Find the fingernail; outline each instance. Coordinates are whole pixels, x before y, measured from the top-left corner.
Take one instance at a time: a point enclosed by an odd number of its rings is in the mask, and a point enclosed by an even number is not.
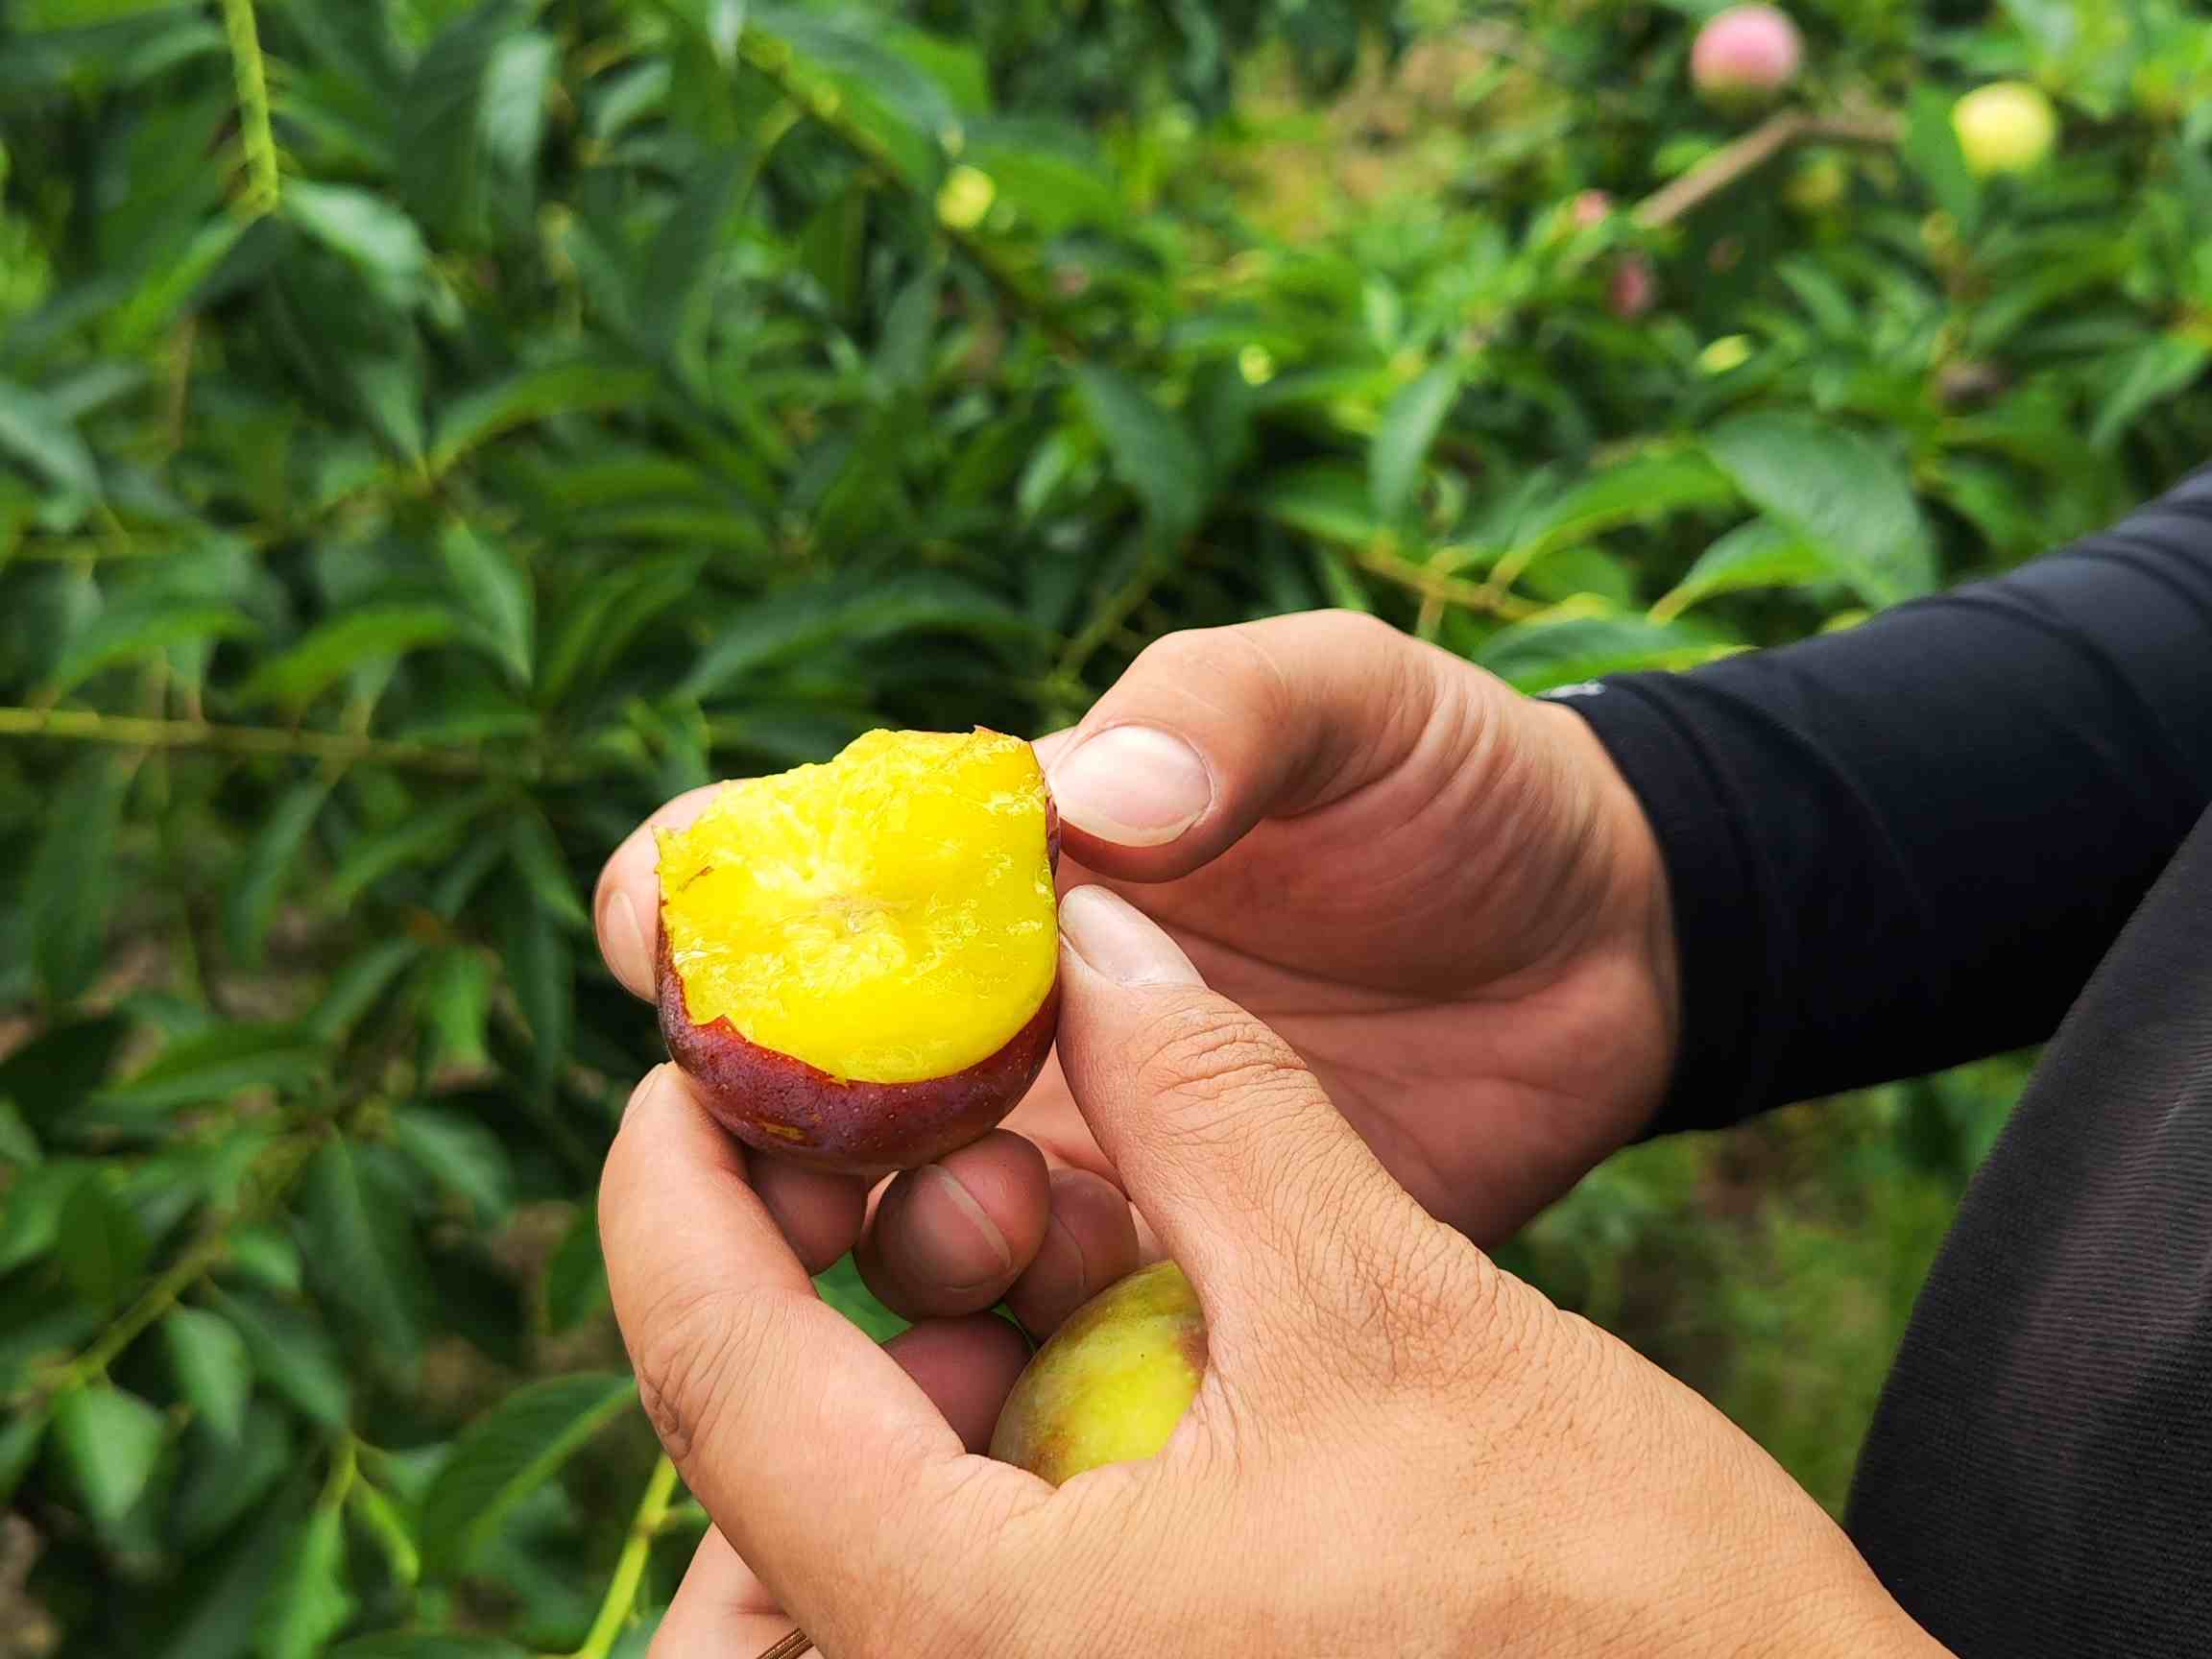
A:
[[[609,968],[627,988],[640,998],[651,998],[654,991],[653,942],[647,938],[628,893],[616,886],[608,898],[600,930]]]
[[[916,1264],[922,1273],[939,1286],[955,1292],[1008,1279],[1014,1268],[1012,1251],[1003,1235],[977,1201],[950,1171],[933,1164],[914,1172],[916,1202],[924,1186],[938,1190],[944,1201],[936,1207],[937,1220],[927,1228],[917,1228],[910,1247],[919,1259]]]
[[[1047,778],[1062,820],[1104,841],[1134,847],[1157,846],[1175,840],[1203,815],[1213,800],[1213,781],[1202,758],[1187,742],[1165,732],[1142,726],[1115,727],[1084,741],[1053,766]]]
[[[1096,885],[1085,885],[1071,890],[1062,901],[1060,914],[1063,938],[1075,954],[1094,971],[1121,985],[1201,985],[1204,979],[1179,946],[1148,919],[1110,890]]]

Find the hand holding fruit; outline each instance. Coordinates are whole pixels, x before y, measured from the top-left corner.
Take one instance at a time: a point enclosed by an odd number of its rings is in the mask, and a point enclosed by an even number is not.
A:
[[[1938,1651],[1888,1599],[1826,1516],[1719,1414],[1592,1327],[1558,1311],[1423,1210],[1387,1172],[1286,1044],[1203,983],[1189,955],[1129,905],[1094,884],[1063,900],[1061,1056],[1070,1094],[1203,1305],[1209,1343],[1202,1383],[1162,1455],[1082,1473],[1060,1486],[978,1455],[1023,1354],[1012,1328],[988,1317],[921,1324],[886,1353],[814,1296],[806,1268],[834,1240],[787,1238],[757,1183],[767,1168],[721,1131],[678,1070],[663,1066],[639,1088],[609,1161],[599,1207],[613,1291],[648,1410],[688,1484],[717,1522],[658,1637],[656,1659],[751,1659],[800,1621],[829,1659],[1074,1659],[1085,1654],[1461,1653],[1906,1655]],[[1058,1408],[1092,1413],[1078,1374]]]
[[[1329,612],[1171,637],[1150,647],[1076,729],[1038,743],[1060,816],[1062,888],[1092,878],[1142,900],[1219,988],[1283,1033],[1392,1174],[1432,1214],[1482,1241],[1500,1239],[1636,1133],[1658,1100],[1672,1062],[1673,950],[1658,856],[1639,805],[1584,722],[1565,707],[1517,696],[1477,667],[1367,618]],[[858,1259],[876,1293],[909,1317],[967,1313],[1004,1298],[1038,1335],[1155,1251],[1134,1226],[1118,1172],[1076,1110],[1058,1067],[1052,1065],[1000,1128],[879,1191]],[[654,834],[642,828],[610,860],[596,903],[602,949],[617,975],[641,997],[653,997],[661,902]],[[762,1201],[797,1238],[849,1239],[868,1199],[859,1182],[766,1158],[754,1167]],[[693,821],[715,792],[703,789],[654,815],[662,829]]]

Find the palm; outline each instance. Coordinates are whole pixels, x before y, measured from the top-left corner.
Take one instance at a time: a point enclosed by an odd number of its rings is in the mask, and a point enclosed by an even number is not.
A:
[[[1484,1240],[1507,1234],[1630,1136],[1653,1103],[1668,1055],[1668,1019],[1652,978],[1637,886],[1648,874],[1623,872],[1598,832],[1599,805],[1554,777],[1504,776],[1527,764],[1472,737],[1463,748],[1441,744],[1379,782],[1316,812],[1263,824],[1206,868],[1169,883],[1111,883],[1173,932],[1212,983],[1291,1041],[1385,1165],[1431,1212]],[[1063,1162],[1112,1175],[1053,1067],[1009,1122]]]

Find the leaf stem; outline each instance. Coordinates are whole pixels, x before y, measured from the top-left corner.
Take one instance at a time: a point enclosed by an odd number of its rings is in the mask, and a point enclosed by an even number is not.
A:
[[[239,205],[249,219],[258,218],[276,209],[279,199],[278,158],[272,128],[265,63],[252,0],[224,0],[225,21],[236,86],[242,146],[248,169],[249,186]]]
[[[592,1627],[571,1659],[606,1659],[632,1616],[653,1543],[661,1531],[677,1483],[677,1471],[671,1460],[663,1455],[656,1463],[632,1522],[626,1541]]]

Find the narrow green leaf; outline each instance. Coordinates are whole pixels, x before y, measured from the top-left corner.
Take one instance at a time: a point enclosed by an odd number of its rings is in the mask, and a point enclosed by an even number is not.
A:
[[[542,1288],[547,1329],[554,1334],[565,1333],[609,1305],[608,1282],[599,1240],[595,1205],[588,1199],[581,1205],[546,1264]]]
[[[891,580],[791,590],[745,610],[717,632],[714,643],[696,661],[682,688],[686,695],[708,700],[729,691],[750,674],[827,646],[868,644],[909,632],[943,630],[988,637],[1026,638],[1035,635],[1028,621],[992,594],[959,579],[933,573],[920,573]]]
[[[128,772],[117,756],[89,752],[68,772],[45,807],[45,827],[34,853],[24,887],[31,954],[48,997],[59,1003],[72,999],[89,990],[103,959],[107,920],[115,876],[115,846]]]
[[[150,1253],[150,1241],[135,1213],[98,1174],[78,1184],[61,1209],[56,1250],[77,1296],[89,1306],[105,1310],[114,1308],[137,1284]]]
[[[43,1162],[43,1151],[35,1133],[11,1096],[0,1094],[0,1167],[29,1167]]]
[[[52,1160],[15,1173],[6,1191],[7,1204],[0,1206],[0,1274],[11,1272],[27,1262],[50,1253],[60,1235],[63,1214],[81,1184],[99,1179],[97,1166],[83,1159]]]
[[[480,790],[427,809],[368,836],[348,852],[327,885],[330,902],[341,907],[349,905],[361,893],[396,870],[445,854],[500,798],[495,790]]]
[[[129,1079],[101,1092],[101,1104],[129,1111],[149,1112],[228,1099],[247,1091],[302,1086],[318,1074],[326,1058],[324,1046],[294,1025],[276,1023],[221,1024],[170,1043],[154,1060]]]
[[[1076,380],[1117,473],[1139,496],[1163,535],[1178,539],[1197,526],[1206,507],[1202,447],[1183,421],[1153,398],[1150,394],[1119,371],[1098,364],[1085,364],[1076,370]]]
[[[343,1137],[333,1137],[315,1154],[305,1172],[300,1208],[311,1271],[325,1302],[350,1317],[383,1354],[406,1365],[420,1354],[421,1334],[405,1295],[409,1285],[421,1285],[423,1271],[411,1236],[411,1217],[380,1204],[366,1183],[353,1150]]]
[[[1398,393],[1385,411],[1373,441],[1370,463],[1370,484],[1376,511],[1385,520],[1397,521],[1409,505],[1436,435],[1459,393],[1463,378],[1461,367],[1455,360],[1436,364]]]
[[[1709,597],[1748,589],[1791,587],[1834,576],[1836,567],[1826,554],[1792,531],[1766,519],[1753,519],[1719,538],[1699,557],[1676,587],[1652,607],[1652,619],[1663,622]]]
[[[413,996],[433,1039],[434,1063],[471,1070],[487,1063],[486,1042],[492,1000],[493,977],[491,965],[477,950],[456,946],[442,948],[424,959],[413,979]]]
[[[1336,463],[1318,463],[1284,470],[1270,477],[1258,493],[1254,504],[1264,516],[1305,536],[1356,548],[1373,545],[1385,528],[1377,514],[1373,493],[1355,469]]]
[[[333,1431],[346,1429],[349,1408],[349,1386],[333,1343],[318,1322],[304,1311],[255,1292],[215,1290],[218,1310],[228,1318],[246,1341],[257,1377],[309,1418]]]
[[[488,153],[486,106],[494,64],[502,44],[521,31],[531,12],[524,0],[483,0],[445,27],[421,54],[401,94],[396,129],[406,136],[399,147],[401,194],[419,219],[435,231],[464,243],[475,242],[484,231],[489,198],[496,185],[497,170]]]
[[[301,1023],[302,1030],[320,1042],[337,1041],[371,1007],[420,951],[422,946],[410,938],[381,940],[347,959],[334,974],[321,1000]]]
[[[1914,88],[1909,108],[1903,156],[1937,205],[1953,218],[1960,234],[1970,236],[1978,221],[1982,198],[1982,185],[1965,162],[1952,121],[1954,94],[1942,86],[1926,83]]]
[[[42,1405],[12,1411],[0,1425],[0,1506],[10,1503],[17,1487],[36,1457],[49,1424],[50,1412]]]
[[[335,1506],[318,1506],[286,1552],[285,1559],[262,1595],[255,1618],[254,1651],[258,1659],[317,1659],[328,1643],[351,1619],[355,1601],[346,1588],[346,1545],[343,1510]]]
[[[73,423],[46,394],[16,382],[0,377],[0,452],[13,457],[56,485],[93,498],[101,493],[100,476],[91,452]]]
[[[246,849],[226,894],[223,911],[226,946],[244,967],[258,969],[265,962],[267,935],[289,875],[329,793],[329,781],[318,777],[296,784],[279,798]]]
[[[549,1089],[567,1060],[572,1029],[573,953],[552,912],[523,886],[510,883],[504,904],[503,941],[508,976],[530,1034],[533,1081],[541,1092]]]
[[[1694,449],[1631,458],[1576,483],[1551,501],[1529,512],[1514,528],[1516,555],[1526,561],[1531,554],[1565,548],[1623,525],[1659,521],[1673,515],[1730,503],[1736,493],[1729,478],[1703,454]]]
[[[60,699],[102,671],[120,665],[145,662],[174,646],[193,641],[246,636],[257,632],[256,625],[228,606],[194,603],[188,599],[164,595],[151,600],[120,604],[105,612],[73,637],[50,674],[48,691]]]
[[[48,1129],[60,1124],[81,1108],[107,1079],[130,1034],[131,1022],[117,1016],[106,1015],[96,1019],[56,1022],[0,1061],[0,1094],[13,1101],[34,1129]]]
[[[508,841],[515,866],[536,898],[565,925],[578,931],[589,931],[591,923],[552,827],[542,814],[534,809],[518,813],[510,824]]]
[[[2099,407],[2091,428],[2089,441],[2093,448],[2111,449],[2148,409],[2193,387],[2203,375],[2212,352],[2202,341],[2178,335],[2155,336],[2129,353],[2119,370],[2114,389]]]
[[[54,1440],[95,1524],[105,1531],[115,1528],[142,1496],[161,1455],[166,1431],[162,1414],[139,1397],[104,1384],[79,1388],[66,1393],[55,1407],[53,1425]]]
[[[208,1431],[228,1444],[241,1438],[252,1383],[252,1362],[245,1342],[232,1326],[218,1313],[179,1306],[162,1318],[162,1332],[180,1393],[192,1403]]]
[[[1749,499],[1774,520],[1825,553],[1869,604],[1885,605],[1928,592],[1936,583],[1934,545],[1904,468],[1885,450],[1856,431],[1801,412],[1773,412],[1738,415],[1707,436],[1707,449]]]
[[[289,180],[282,190],[281,203],[285,215],[315,238],[353,263],[377,281],[388,296],[398,301],[412,297],[427,271],[430,256],[421,231],[411,217],[380,194],[351,186],[325,184],[306,180]]]
[[[491,1226],[504,1220],[514,1208],[516,1184],[512,1160],[497,1136],[477,1119],[416,1105],[395,1109],[390,1124],[394,1144],[433,1182],[469,1202],[480,1225]]]
[[[264,662],[241,688],[240,695],[248,703],[270,703],[300,710],[344,676],[371,661],[397,658],[424,646],[442,642],[457,632],[458,618],[445,608],[417,604],[366,606],[318,626],[293,647]]]
[[[508,430],[561,415],[604,411],[639,405],[650,397],[654,381],[649,371],[601,361],[582,360],[523,371],[452,399],[439,421],[428,462],[434,473],[443,473],[463,456]]]
[[[1476,660],[1520,690],[1532,693],[1550,690],[1606,674],[1639,669],[1683,667],[1710,659],[1718,650],[1711,634],[1682,624],[1663,625],[1629,617],[1580,617],[1521,623],[1501,631],[1483,645]]]
[[[301,1470],[281,1489],[262,1503],[241,1537],[204,1563],[195,1562],[191,1581],[206,1587],[180,1609],[174,1632],[158,1650],[156,1659],[243,1659],[251,1650],[265,1587],[273,1581],[307,1517],[313,1487],[309,1471]]]
[[[467,1572],[476,1552],[514,1506],[556,1474],[562,1465],[613,1418],[630,1407],[636,1389],[628,1377],[589,1372],[541,1381],[515,1392],[463,1432],[423,1502],[421,1534],[422,1556],[434,1575],[449,1577]]]
[[[377,1543],[397,1582],[411,1587],[420,1580],[421,1566],[420,1551],[407,1518],[383,1491],[365,1479],[356,1479],[349,1489],[347,1503],[353,1515]]]
[[[530,577],[508,549],[490,541],[457,519],[447,524],[440,539],[440,550],[453,586],[469,615],[481,628],[492,650],[518,685],[527,685],[531,681],[535,644],[535,598]]]

